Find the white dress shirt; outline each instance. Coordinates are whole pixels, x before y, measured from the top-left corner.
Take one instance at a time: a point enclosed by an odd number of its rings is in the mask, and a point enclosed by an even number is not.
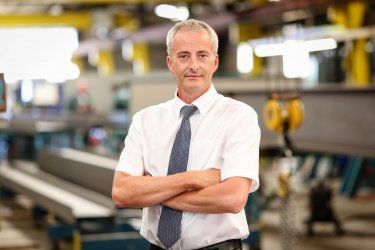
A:
[[[259,152],[260,132],[256,112],[246,104],[218,94],[212,84],[208,91],[192,103],[199,109],[190,117],[191,131],[191,137],[190,150],[187,171],[192,170],[221,169],[221,181],[233,177],[244,177],[252,180],[252,185],[249,192],[254,192],[259,186],[258,174],[259,168]],[[181,123],[180,110],[185,104],[176,94],[174,99],[158,105],[152,106],[142,110],[134,115],[116,171],[122,171],[134,176],[142,176],[148,174],[155,176],[167,176],[169,160],[174,140]],[[249,231],[244,210],[236,214],[225,213],[221,214],[212,214],[183,212],[181,230],[181,238],[170,249],[196,249],[230,239],[247,238]],[[140,232],[149,242],[163,247],[157,236],[158,224],[162,208],[161,204],[143,209],[142,227]]]

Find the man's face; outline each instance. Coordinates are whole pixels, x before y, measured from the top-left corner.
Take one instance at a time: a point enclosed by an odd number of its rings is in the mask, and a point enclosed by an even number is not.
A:
[[[218,56],[215,54],[212,41],[208,32],[206,31],[179,31],[174,37],[172,54],[167,57],[167,64],[169,69],[176,77],[178,85],[179,93],[192,94],[199,96],[205,93],[209,89],[212,79],[213,74],[216,70],[218,66]]]

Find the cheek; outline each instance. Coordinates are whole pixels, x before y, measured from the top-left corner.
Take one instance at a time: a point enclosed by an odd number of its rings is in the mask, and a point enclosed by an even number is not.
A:
[[[178,67],[176,69],[178,73],[182,74],[188,70],[188,67],[184,64],[180,64],[182,65],[178,65]]]
[[[215,64],[213,64],[209,63],[211,64],[207,65],[203,68],[201,69],[203,69],[205,73],[211,74],[215,71],[216,67]]]
[[[172,67],[171,68],[173,73],[178,74],[181,72],[181,66],[177,64],[172,64]]]

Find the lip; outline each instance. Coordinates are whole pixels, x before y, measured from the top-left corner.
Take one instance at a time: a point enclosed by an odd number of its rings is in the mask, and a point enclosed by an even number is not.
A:
[[[203,76],[201,75],[187,75],[184,77],[191,78],[198,78]]]

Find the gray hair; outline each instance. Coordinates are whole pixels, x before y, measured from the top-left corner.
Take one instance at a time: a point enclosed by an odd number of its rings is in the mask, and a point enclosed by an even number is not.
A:
[[[194,19],[187,19],[189,20],[179,22],[174,25],[168,32],[166,40],[167,50],[168,55],[171,56],[173,48],[173,40],[176,34],[180,31],[207,31],[209,34],[211,38],[213,44],[213,48],[216,55],[218,51],[218,37],[216,33],[207,23]]]

